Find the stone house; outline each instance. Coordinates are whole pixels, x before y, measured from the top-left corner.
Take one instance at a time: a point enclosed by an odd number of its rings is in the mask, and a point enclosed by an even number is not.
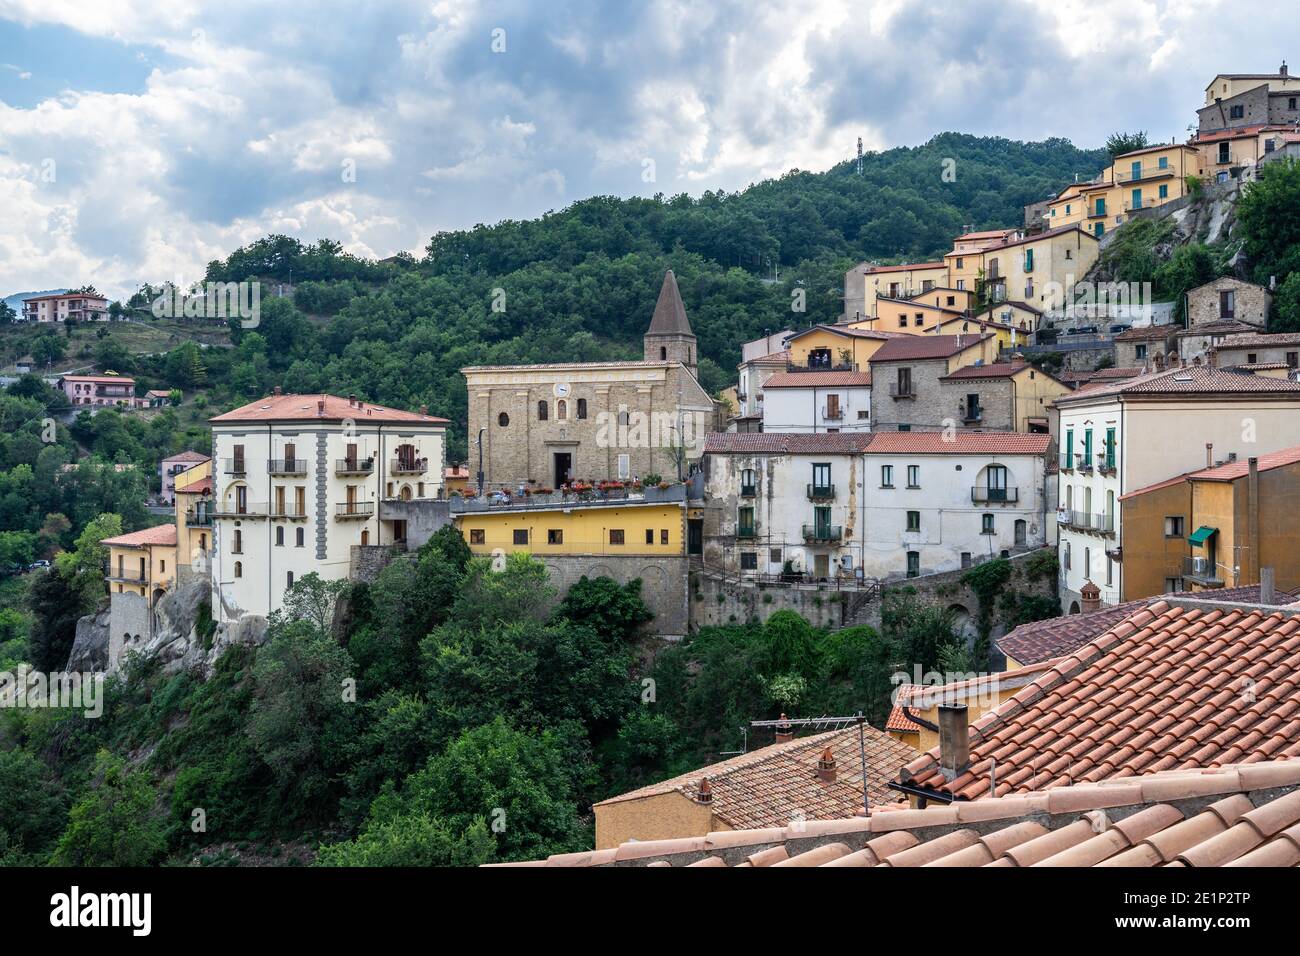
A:
[[[1187,325],[1189,329],[1212,324],[1233,321],[1245,323],[1261,330],[1266,326],[1272,297],[1270,292],[1262,286],[1226,275],[1187,292]]]
[[[997,356],[997,341],[991,334],[975,335],[950,335],[902,336],[888,340],[870,359],[873,429],[887,428],[905,430],[914,427],[942,428],[945,420],[955,421],[958,413],[946,404],[942,379],[963,366],[992,362]]]
[[[964,366],[940,378],[940,408],[951,414],[956,422],[964,427],[1044,433],[1049,431],[1051,405],[1054,399],[1069,392],[1069,387],[1048,373],[1021,361]]]
[[[1215,364],[1227,367],[1241,365],[1282,365],[1293,370],[1300,366],[1300,333],[1283,333],[1273,334],[1243,333],[1224,337],[1215,348]]]
[[[476,470],[475,442],[479,441],[486,486],[513,490],[522,484],[556,489],[571,482],[631,479],[654,474],[679,480],[702,455],[705,435],[722,427],[727,407],[705,392],[697,378],[697,345],[672,271],[667,272],[651,322],[643,340],[644,356],[641,361],[626,361],[466,367],[461,370],[467,380],[471,472]]]

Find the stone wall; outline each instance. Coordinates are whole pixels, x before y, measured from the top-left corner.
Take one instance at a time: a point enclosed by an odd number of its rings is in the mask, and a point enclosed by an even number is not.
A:
[[[942,407],[940,377],[947,374],[947,360],[915,360],[909,361],[871,363],[872,380],[871,405],[874,428],[892,429],[896,424],[929,425],[940,425],[944,417],[953,418],[957,412]],[[910,368],[914,398],[895,398],[890,395],[890,388],[897,385],[899,368]]]
[[[1255,325],[1261,328],[1265,326],[1269,310],[1270,294],[1264,287],[1231,277],[1223,277],[1193,290],[1187,294],[1187,304],[1190,328],[1221,321],[1220,306],[1220,291],[1233,291],[1235,300],[1233,319]]]
[[[622,585],[639,578],[642,583],[642,598],[655,617],[647,629],[659,637],[680,638],[687,634],[690,626],[687,609],[688,583],[687,559],[682,556],[667,557],[600,555],[534,555],[546,565],[552,585],[556,587],[561,598],[581,577],[609,577]]]
[[[451,522],[449,501],[424,499],[411,501],[386,500],[380,504],[381,520],[402,520],[406,522],[407,528],[406,546],[409,551],[416,551],[421,547],[440,529]],[[354,556],[357,549],[353,548]]]
[[[739,580],[734,574],[724,576],[696,565],[692,570],[689,609],[691,631],[701,627],[742,623],[752,620],[762,622],[779,610],[793,610],[815,626],[835,629],[845,626],[846,596],[854,592],[839,591],[832,585],[758,585],[750,581]]]
[[[110,600],[108,643],[108,671],[115,672],[128,652],[142,649],[154,635],[154,617],[148,598],[132,592],[112,593]]]
[[[941,382],[939,401],[932,413],[937,412],[939,418],[950,417],[960,427],[964,425],[963,412],[967,395],[978,394],[982,418],[977,422],[968,423],[984,428],[1014,430],[1016,425],[1014,403],[1014,384],[1009,378],[963,378]]]

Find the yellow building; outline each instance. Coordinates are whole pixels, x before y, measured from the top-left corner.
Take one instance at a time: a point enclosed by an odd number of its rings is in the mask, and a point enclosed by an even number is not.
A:
[[[859,264],[845,274],[845,321],[876,317],[876,301],[878,297],[904,298],[947,284],[948,270],[944,261],[934,262],[886,265]]]
[[[1179,590],[1206,590],[1247,586],[1259,583],[1261,567],[1273,567],[1276,586],[1291,591],[1300,585],[1300,446],[1250,459],[1242,459],[1192,472],[1122,496],[1124,523],[1124,601]]]
[[[997,229],[965,233],[955,238],[953,249],[944,258],[947,274],[946,286],[958,291],[975,292],[983,263],[979,254],[988,247],[1005,243],[1020,237],[1022,233],[1017,229]]]
[[[965,314],[961,308],[932,304],[930,300],[937,297],[930,292],[914,299],[897,299],[878,297],[876,303],[878,317],[851,324],[851,327],[866,328],[875,331],[909,334],[924,334],[945,320]],[[940,300],[956,302],[961,292],[937,296]]]
[[[455,515],[457,525],[474,555],[488,555],[525,551],[542,558],[553,556],[615,556],[670,557],[685,555],[685,518],[684,500],[673,502],[644,501],[632,498],[609,501],[561,501],[500,506],[488,506],[486,510],[469,511]]]
[[[900,685],[894,693],[894,706],[885,727],[887,733],[921,752],[926,752],[938,746],[938,706],[967,706],[968,723],[973,723],[986,713],[996,708],[1051,667],[1052,660],[1028,666],[940,686]]]
[[[1067,186],[1048,206],[1046,220],[1050,230],[1078,224],[1098,238],[1127,220],[1133,210],[1153,208],[1182,197],[1187,192],[1186,177],[1201,174],[1203,165],[1202,152],[1191,144],[1163,144],[1121,154],[1092,182]]]
[[[109,548],[108,568],[106,576],[111,594],[134,594],[147,599],[151,609],[174,581],[176,565],[176,528],[174,524],[167,524],[105,539],[101,542]]]
[[[821,325],[793,334],[789,340],[789,362],[793,367],[826,370],[865,370],[870,359],[884,343],[895,337],[895,333],[888,333],[847,325]]]
[[[1066,301],[1071,287],[1086,274],[1098,258],[1098,242],[1096,236],[1076,226],[1066,226],[989,247],[981,253],[981,287],[986,298],[995,303],[1006,301],[1019,302],[1040,312],[1061,307]]]
[[[1028,344],[1032,328],[1019,328],[999,322],[961,315],[946,317],[926,332],[937,335],[978,334],[992,334],[1001,349],[1010,349]]]
[[[206,563],[212,544],[212,519],[209,509],[212,493],[212,464],[209,460],[200,463],[175,476],[175,515],[176,549],[179,560],[187,562],[196,570],[203,571],[208,567]]]

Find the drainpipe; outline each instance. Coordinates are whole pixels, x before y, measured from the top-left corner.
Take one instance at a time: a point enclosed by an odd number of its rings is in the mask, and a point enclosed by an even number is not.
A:
[[[1259,581],[1260,556],[1259,551],[1260,544],[1259,509],[1259,478],[1258,457],[1249,457],[1248,462],[1248,530],[1247,553],[1247,571],[1244,581],[1255,582]],[[1240,580],[1234,583],[1241,584]]]
[[[270,516],[273,490],[270,464],[268,460],[266,483],[267,491],[268,517],[268,533],[266,542],[267,554],[267,560],[268,614],[272,609],[271,603],[274,587],[273,583],[274,575],[272,559],[273,559],[273,535]],[[268,459],[274,455],[272,426],[269,422],[266,427],[268,439]]]

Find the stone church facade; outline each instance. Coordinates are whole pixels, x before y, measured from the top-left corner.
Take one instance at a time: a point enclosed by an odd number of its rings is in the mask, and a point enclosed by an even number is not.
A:
[[[468,386],[470,484],[475,485],[480,434],[485,487],[515,489],[523,482],[534,488],[555,488],[576,481],[628,480],[658,473],[665,480],[678,480],[702,455],[706,433],[719,430],[725,408],[709,396],[697,381],[697,345],[672,271],[667,272],[644,343],[643,361],[465,367],[462,371]]]

